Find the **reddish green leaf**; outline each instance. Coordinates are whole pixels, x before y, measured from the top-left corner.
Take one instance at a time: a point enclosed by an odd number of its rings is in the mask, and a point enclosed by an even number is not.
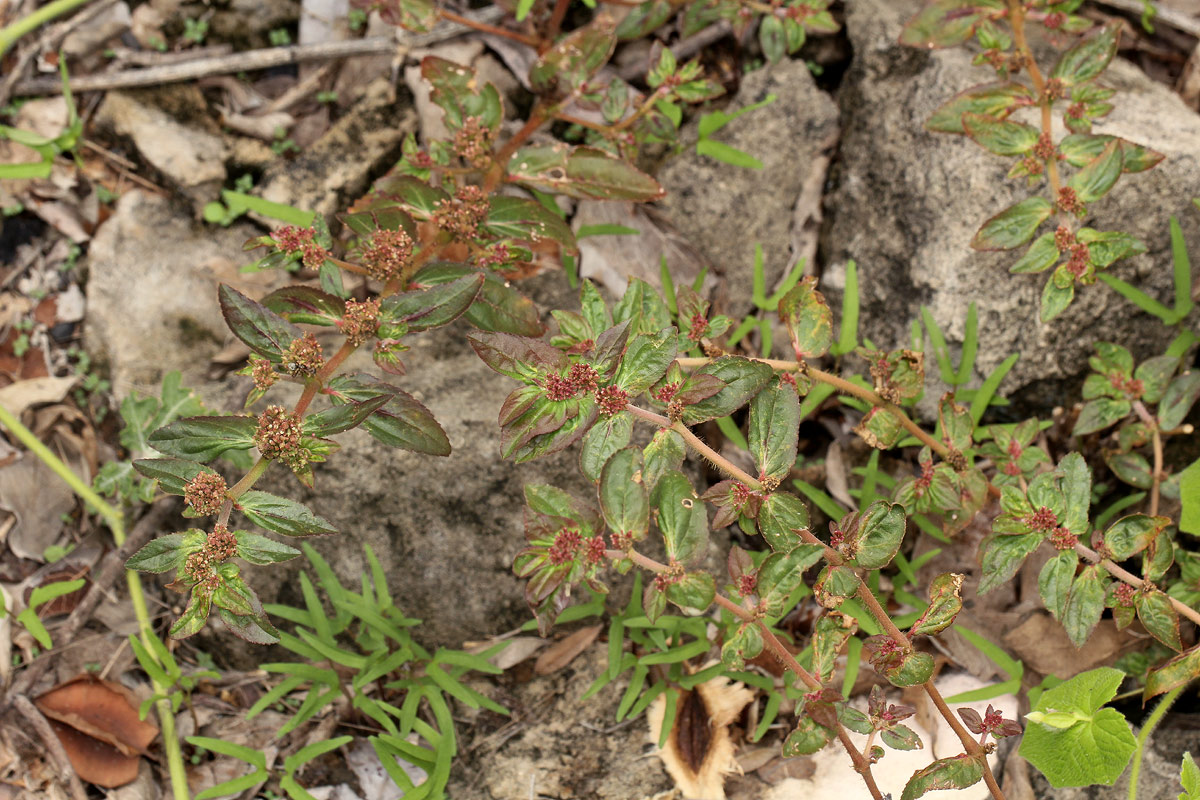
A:
[[[966,133],[963,123],[964,113],[975,113],[998,119],[1004,119],[1021,106],[1031,104],[1033,100],[1032,92],[1025,86],[1019,83],[1009,81],[973,87],[957,95],[937,109],[924,126],[932,132]]]
[[[1083,435],[1095,432],[1107,428],[1123,419],[1131,413],[1132,407],[1129,401],[1124,399],[1116,400],[1104,396],[1087,402],[1081,411],[1073,431],[1074,435]]]
[[[639,448],[629,447],[618,451],[609,459],[603,468],[598,489],[601,508],[607,525],[613,533],[639,541],[645,537],[649,527],[650,509],[647,490],[641,478],[643,467],[643,455]]]
[[[777,616],[788,610],[784,606],[785,601],[802,584],[804,572],[821,560],[825,550],[821,545],[811,544],[800,544],[788,552],[776,552],[766,557],[760,566],[757,575],[756,591],[771,616]]]
[[[1100,574],[1100,567],[1090,566],[1084,569],[1074,581],[1060,620],[1072,642],[1078,649],[1086,643],[1092,631],[1099,622],[1104,610],[1105,586]]]
[[[1120,30],[1120,26],[1116,21],[1104,26],[1081,40],[1062,54],[1048,77],[1059,79],[1068,86],[1084,83],[1099,75],[1108,65],[1117,51]]]
[[[1172,430],[1181,426],[1192,407],[1200,396],[1200,372],[1188,371],[1176,377],[1167,387],[1159,404],[1158,413],[1159,426],[1165,430]]]
[[[1031,239],[1040,225],[1053,214],[1053,205],[1043,197],[1031,197],[1012,206],[989,219],[979,230],[971,243],[972,247],[979,250],[1004,250],[1016,248]]]
[[[388,402],[373,412],[363,424],[363,429],[375,439],[388,446],[430,455],[446,456],[451,452],[450,443],[444,431],[427,408],[409,394],[389,384],[373,380],[367,376],[338,376],[328,384],[336,403],[351,400],[360,401],[379,394],[388,394]]]
[[[681,421],[690,425],[728,415],[744,405],[768,383],[774,375],[773,369],[765,363],[736,356],[723,356],[702,367],[693,374],[711,375],[724,382],[725,386],[716,393],[697,403],[685,406]]]
[[[673,326],[664,329],[655,334],[641,334],[633,336],[626,349],[614,380],[615,385],[633,396],[641,395],[661,378],[674,361],[677,352],[678,342],[678,331]]]
[[[1027,556],[1041,544],[1043,537],[1037,533],[1014,535],[994,534],[986,539],[981,547],[982,575],[978,591],[981,595],[1006,583],[1015,575]]]
[[[1108,143],[1098,156],[1086,165],[1070,178],[1068,185],[1075,190],[1081,203],[1089,203],[1105,195],[1112,187],[1120,176],[1123,168],[1123,151],[1118,140],[1114,140]]]
[[[489,198],[490,209],[484,228],[494,236],[514,239],[525,242],[536,243],[548,239],[561,244],[564,254],[578,254],[578,249],[573,231],[562,218],[536,201],[525,198],[497,195]]]
[[[816,277],[805,276],[781,299],[778,306],[779,317],[787,328],[797,359],[816,358],[828,352],[832,339],[832,313],[824,297],[816,288]]]
[[[432,0],[355,0],[355,7],[377,9],[383,21],[391,25],[395,25],[416,33],[424,33],[432,30],[438,19],[437,9]]]
[[[1172,658],[1155,668],[1151,668],[1148,673],[1143,696],[1143,702],[1165,692],[1186,684],[1200,676],[1200,644]]]
[[[288,349],[292,341],[303,335],[300,329],[263,305],[252,300],[226,284],[221,284],[219,288],[219,301],[222,313],[232,332],[253,351],[275,363],[280,363],[284,351]]]
[[[834,731],[819,724],[810,717],[803,717],[798,721],[796,729],[790,733],[782,746],[782,755],[786,758],[808,755],[818,752],[834,738]]]
[[[473,69],[435,56],[426,56],[421,63],[421,75],[431,86],[430,100],[444,110],[446,127],[452,132],[462,127],[464,118],[479,117],[486,128],[494,130],[498,128],[503,119],[503,102],[494,84],[486,83],[480,86],[480,80]]]
[[[562,143],[524,146],[511,157],[508,167],[508,180],[544,191],[579,198],[621,200],[645,202],[661,198],[665,192],[658,182],[628,162],[593,147],[572,147]]]
[[[337,533],[336,529],[328,522],[315,514],[307,507],[293,500],[256,490],[249,490],[238,498],[238,509],[245,517],[256,525],[270,531],[290,536],[325,535]]]
[[[635,6],[616,28],[616,37],[622,41],[638,39],[648,35],[661,26],[674,14],[676,7],[668,0],[648,0],[639,5]]]
[[[1032,149],[1039,139],[1040,130],[1030,125],[969,112],[963,114],[962,125],[967,135],[988,151],[1003,156],[1016,156],[1025,154]]]
[[[909,634],[910,638],[915,635],[933,635],[940,632],[954,623],[956,616],[962,609],[961,590],[964,578],[963,574],[945,573],[934,578],[929,587],[930,604],[910,629]]]
[[[793,387],[775,378],[769,385],[751,400],[749,417],[748,442],[757,467],[759,480],[771,480],[776,484],[788,475],[796,461],[799,423],[799,399]]]
[[[853,430],[870,446],[884,450],[889,449],[897,443],[904,432],[901,422],[897,416],[880,407],[872,407]]]
[[[462,315],[473,326],[482,330],[534,337],[542,335],[546,329],[539,319],[538,310],[532,301],[510,286],[506,280],[492,272],[483,272],[484,281],[474,301]],[[413,282],[418,287],[426,287],[455,281],[467,275],[481,274],[476,270],[464,265],[446,262],[440,262],[429,265],[418,272]]]
[[[763,502],[757,517],[758,531],[774,552],[789,552],[802,542],[799,531],[808,530],[810,519],[807,506],[796,496],[785,492],[776,492],[767,497]]]
[[[1167,595],[1157,590],[1139,591],[1135,596],[1134,600],[1138,618],[1149,633],[1165,645],[1176,651],[1183,650],[1180,638],[1178,614]]]
[[[726,639],[722,646],[721,653],[721,659],[723,664],[727,669],[739,671],[745,669],[745,660],[754,658],[762,652],[763,646],[762,634],[757,624],[747,623],[739,626],[735,635]]]
[[[1140,240],[1128,234],[1114,231],[1100,232],[1084,227],[1075,235],[1078,240],[1088,245],[1090,263],[1099,269],[1107,267],[1118,260],[1147,252],[1146,245]]]
[[[1123,517],[1112,524],[1104,534],[1104,546],[1111,552],[1114,560],[1121,561],[1131,557],[1147,548],[1172,521],[1167,517],[1136,514]]]
[[[418,332],[450,323],[466,312],[478,296],[485,281],[485,273],[474,272],[444,283],[437,283],[428,288],[399,293],[386,298],[381,305],[381,318],[391,321],[405,323],[411,332]]]
[[[188,605],[183,613],[172,626],[169,631],[169,637],[176,639],[185,638],[199,632],[205,625],[211,608],[212,594],[206,590],[197,588],[192,590]]]
[[[901,800],[915,800],[934,790],[961,789],[969,787],[982,780],[984,773],[983,753],[974,756],[965,754],[937,760],[928,766],[916,772],[908,781],[901,796]]]
[[[657,524],[663,536],[667,557],[686,566],[701,556],[707,544],[708,530],[706,511],[687,478],[681,472],[674,471],[664,474],[654,489],[653,502],[658,508]]]
[[[681,468],[686,452],[686,447],[682,438],[678,432],[668,429],[659,429],[653,436],[650,442],[643,450],[644,466],[643,479],[648,489],[653,489],[665,474]]]
[[[201,473],[216,475],[216,471],[202,464],[187,460],[168,458],[164,459],[139,459],[132,462],[133,468],[144,477],[157,481],[159,486],[164,492],[182,496],[185,492],[185,485]]]
[[[968,0],[935,0],[904,25],[900,37],[900,43],[908,46],[932,49],[956,46],[968,40],[973,34],[976,27],[987,15],[984,9],[987,3]]]
[[[540,94],[555,93],[561,96],[571,93],[580,88],[607,63],[616,44],[615,22],[609,14],[600,14],[588,25],[574,31],[541,55],[530,70],[529,77],[533,91]]]
[[[262,305],[293,323],[331,326],[341,319],[345,311],[345,301],[338,297],[309,286],[295,285],[279,288],[262,299]]]
[[[836,663],[837,658],[848,639],[856,632],[858,626],[853,617],[838,612],[830,611],[820,617],[814,627],[812,640],[813,654],[813,672],[820,681],[826,682],[831,679]]]
[[[188,557],[204,547],[207,537],[203,530],[193,529],[183,533],[174,533],[158,537],[150,541],[131,556],[126,562],[125,567],[130,570],[153,573],[160,573],[183,567]]]
[[[903,506],[878,500],[865,509],[858,521],[853,547],[855,555],[854,560],[858,566],[868,569],[880,569],[890,564],[899,548],[905,532],[906,520]]]
[[[686,610],[704,611],[711,605],[715,596],[715,581],[711,574],[704,572],[689,573],[680,581],[669,585],[666,590],[666,598],[679,607]]]
[[[417,216],[423,219],[430,218],[440,203],[451,198],[447,192],[411,175],[388,175],[374,183],[372,191],[380,199],[393,201],[410,212],[415,212]]]
[[[633,418],[628,412],[622,412],[601,420],[588,431],[583,440],[580,455],[580,462],[583,473],[594,482],[600,481],[603,467],[610,457],[616,452],[629,445],[632,438]]]
[[[358,401],[351,401],[305,416],[303,423],[304,435],[316,437],[326,437],[352,429],[362,424],[370,415],[388,402],[390,397],[386,394],[380,394]]]

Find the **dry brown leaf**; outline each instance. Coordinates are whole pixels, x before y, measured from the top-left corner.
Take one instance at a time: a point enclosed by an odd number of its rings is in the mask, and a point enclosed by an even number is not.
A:
[[[1061,624],[1046,613],[1035,613],[1020,625],[1006,634],[1003,641],[1006,648],[1014,657],[1024,661],[1025,665],[1044,675],[1053,675],[1065,679],[1095,667],[1111,663],[1121,651],[1123,641],[1132,643],[1134,638],[1118,633],[1113,620],[1101,620],[1082,648],[1076,648],[1065,635]]]
[[[83,733],[64,723],[51,719],[50,725],[60,740],[74,770],[81,780],[107,788],[114,788],[132,782],[137,776],[140,757],[124,754],[111,745]]]
[[[499,652],[488,660],[498,668],[505,671],[523,662],[548,645],[550,641],[536,636],[519,636],[508,640],[508,644]],[[497,643],[497,640],[489,640],[465,646],[466,652],[477,653],[485,651]]]
[[[596,639],[601,629],[600,624],[579,629],[546,649],[535,662],[534,671],[539,676],[548,675],[565,667],[575,658],[589,647]]]
[[[122,755],[133,756],[146,753],[146,748],[158,733],[158,728],[150,722],[138,718],[138,702],[128,689],[118,683],[101,680],[89,674],[84,674],[45,693],[34,700],[36,705],[47,717],[69,726],[81,734],[108,745]]]
[[[36,457],[26,453],[23,457],[0,470],[0,506],[17,517],[17,522],[6,538],[9,549],[20,558],[42,561],[45,549],[56,541],[62,528],[61,515],[74,509],[76,500],[72,490]]]
[[[0,389],[0,404],[13,414],[18,416],[26,409],[32,406],[62,401],[70,389],[80,378],[75,375],[61,378],[45,377],[22,380]]]
[[[665,747],[658,753],[665,767],[685,796],[693,800],[724,800],[724,776],[737,770],[729,727],[754,696],[744,685],[733,683],[722,676],[699,685],[692,691],[684,693],[678,702],[676,720]],[[664,723],[666,700],[661,694],[651,705],[647,713],[651,741],[657,744]]]

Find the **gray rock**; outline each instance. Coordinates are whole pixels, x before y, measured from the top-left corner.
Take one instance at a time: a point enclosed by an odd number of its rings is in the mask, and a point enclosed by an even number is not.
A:
[[[154,393],[164,373],[181,369],[188,386],[202,382],[211,358],[230,337],[217,304],[217,282],[239,279],[237,268],[248,260],[241,245],[258,231],[244,223],[226,228],[200,225],[163,198],[132,189],[122,195],[113,215],[100,227],[89,248],[85,342],[90,353],[109,369],[115,394],[122,398],[132,389]]]
[[[1038,410],[1063,403],[1063,391],[1075,393],[1094,339],[1124,343],[1141,359],[1160,352],[1174,334],[1101,284],[1078,291],[1073,307],[1048,325],[1038,321],[1040,294],[1047,276],[1012,275],[1007,270],[1021,253],[979,253],[968,246],[981,222],[1031,193],[1021,183],[1004,179],[1011,161],[990,154],[964,137],[926,132],[922,126],[932,111],[960,90],[992,79],[985,69],[970,66],[971,53],[963,48],[926,52],[900,46],[896,41],[903,24],[920,6],[919,0],[861,0],[848,6],[847,25],[855,56],[839,95],[845,132],[826,205],[827,224],[822,236],[827,266],[823,281],[832,302],[839,303],[846,259],[857,260],[862,301],[861,332],[882,347],[906,346],[910,322],[925,303],[950,340],[961,341],[969,302],[978,302],[981,340],[976,369],[986,375],[1013,351],[1022,355],[1001,390],[1011,394],[1022,388],[1021,403]],[[1120,135],[1163,152],[1167,159],[1150,172],[1124,176],[1108,196],[1092,205],[1085,223],[1103,230],[1123,230],[1138,236],[1150,247],[1147,254],[1115,265],[1112,272],[1169,304],[1172,294],[1168,215],[1178,215],[1193,253],[1200,249],[1200,223],[1190,201],[1200,187],[1200,119],[1169,90],[1118,57],[1102,79],[1119,90],[1113,115],[1096,126],[1096,132]]]
[[[96,122],[120,136],[129,137],[142,157],[199,207],[216,196],[226,177],[225,165],[226,147],[221,136],[182,123],[163,110],[143,103],[128,93],[114,91],[107,93],[97,112]]]
[[[315,143],[294,159],[277,161],[264,172],[261,194],[265,199],[296,206],[328,216],[344,209],[367,190],[369,181],[396,158],[406,135],[415,130],[416,116],[408,103],[397,103],[388,80],[380,78],[373,82],[359,101]]]
[[[726,283],[721,312],[740,317],[751,311],[754,243],[762,244],[768,292],[803,254],[794,251],[793,215],[813,164],[824,170],[821,152],[832,145],[838,133],[837,107],[816,85],[804,62],[787,60],[747,75],[726,113],[760,102],[772,93],[778,97],[774,103],[747,113],[721,128],[712,138],[753,155],[764,163],[762,171],[737,167],[694,153],[696,122],[684,129],[684,152],[666,164],[657,175],[668,194],[662,203],[675,226],[707,257]]]

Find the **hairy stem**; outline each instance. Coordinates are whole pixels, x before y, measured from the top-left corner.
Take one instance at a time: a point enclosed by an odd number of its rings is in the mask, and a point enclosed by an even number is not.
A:
[[[636,417],[674,431],[680,434],[687,444],[716,467],[753,490],[758,491],[762,489],[761,483],[717,452],[701,440],[682,422],[672,422],[666,417],[635,406],[627,406],[626,410]]]
[[[442,8],[437,11],[442,18],[482,32],[493,34],[510,39],[535,48],[539,47],[541,41],[536,37],[478,21]]]
[[[1141,421],[1152,430],[1152,443],[1154,460],[1149,508],[1149,514],[1155,516],[1158,512],[1163,466],[1163,449],[1162,434],[1155,418],[1149,411],[1141,400],[1135,400],[1132,405],[1135,412]]]
[[[1165,694],[1144,722],[1137,737],[1136,748],[1131,764],[1128,788],[1128,800],[1137,800],[1139,775],[1146,747],[1151,734],[1170,708],[1189,684],[1184,683]]]
[[[1016,51],[1022,55],[1024,64],[1029,74],[1040,108],[1041,130],[1048,137],[1052,135],[1052,107],[1054,99],[1045,93],[1046,83],[1025,35],[1025,26],[1026,12],[1021,0],[1008,0],[1010,23],[1013,34],[1013,40]],[[1061,183],[1056,157],[1046,160],[1048,182],[1052,193],[1052,203],[1057,199]]]
[[[60,478],[89,506],[102,517],[112,533],[114,541],[119,548],[126,539],[123,513],[103,499],[85,483],[6,408],[0,405],[0,423]],[[181,749],[175,730],[175,717],[168,700],[163,699],[154,704],[158,713],[163,739],[163,745],[175,800],[188,800],[188,790]],[[158,663],[157,651],[150,643],[150,637],[155,637],[138,572],[125,570],[126,580],[141,639],[150,656]],[[162,685],[151,677],[155,693],[165,696],[170,687]]]
[[[560,32],[562,23],[565,17],[569,4],[570,0],[556,0],[555,6],[545,34],[545,41],[539,47],[540,50],[548,49]]]
[[[744,621],[755,623],[761,633],[765,647],[771,651],[787,670],[792,671],[810,690],[817,691],[824,688],[822,683],[799,663],[776,636],[754,612],[718,593],[714,598],[714,602]],[[855,747],[844,727],[838,722],[837,737],[854,763],[854,768],[863,778],[874,800],[882,800],[883,796],[874,780],[869,759]],[[669,571],[667,566],[632,549],[628,551],[606,550],[604,555],[613,559],[628,558],[639,566],[652,572],[659,573]]]
[[[1090,563],[1099,565],[1115,578],[1140,589],[1144,584],[1143,580],[1108,559],[1102,559],[1099,553],[1078,542],[1075,546],[1075,551]],[[1200,626],[1200,613],[1173,597],[1164,594],[1171,603],[1176,612]]]

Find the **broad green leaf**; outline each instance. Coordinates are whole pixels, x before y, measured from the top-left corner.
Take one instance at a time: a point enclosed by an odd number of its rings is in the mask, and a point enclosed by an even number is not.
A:
[[[1136,514],[1120,518],[1109,527],[1104,536],[1105,547],[1111,552],[1116,561],[1122,561],[1133,556],[1147,548],[1172,521],[1169,517]]]
[[[824,683],[831,679],[836,663],[837,658],[846,642],[857,629],[857,624],[853,617],[836,612],[828,612],[818,618],[813,630],[812,646],[813,650],[813,671],[816,677]]]
[[[408,31],[416,33],[424,33],[430,31],[438,21],[437,8],[432,0],[384,0],[375,6],[379,10],[382,20],[389,24],[401,27]]]
[[[1085,404],[1078,417],[1073,431],[1074,435],[1084,435],[1102,430],[1122,420],[1132,412],[1131,403],[1127,400],[1102,397],[1089,401]]]
[[[900,34],[900,43],[907,46],[930,49],[952,47],[967,41],[973,34],[977,25],[985,18],[984,13],[963,0],[937,0],[927,5],[914,17],[906,23]]]
[[[801,543],[801,538],[797,531],[808,530],[810,519],[807,506],[796,496],[785,492],[776,492],[767,497],[762,504],[757,519],[758,531],[774,552],[789,552]]]
[[[493,130],[498,128],[503,119],[503,104],[499,93],[495,86],[481,81],[475,70],[436,56],[426,56],[421,62],[421,77],[431,85],[430,100],[444,110],[444,122],[452,134],[462,127],[465,119],[469,117],[478,117],[486,128]]]
[[[1138,618],[1149,633],[1168,647],[1178,652],[1183,649],[1180,638],[1178,614],[1167,595],[1160,591],[1139,591],[1134,598]]]
[[[615,415],[601,420],[590,429],[583,439],[580,454],[580,462],[583,473],[594,482],[600,481],[602,468],[614,453],[629,445],[632,438],[633,418],[628,412],[621,412]]]
[[[541,145],[528,145],[519,149],[510,159],[508,167],[508,180],[544,191],[579,198],[621,200],[645,202],[661,198],[665,192],[657,181],[628,162],[593,147],[573,147],[560,143]]]
[[[1076,720],[1065,728],[1051,726],[1031,715],[1018,752],[1045,775],[1055,788],[1100,784],[1112,785],[1123,772],[1136,747],[1136,741],[1125,718],[1117,710],[1101,707],[1114,697],[1125,675],[1119,670],[1107,666],[1082,673],[1059,685],[1041,693],[1034,712],[1042,716],[1056,713],[1072,715]]]
[[[188,605],[183,613],[170,628],[168,635],[175,639],[185,638],[199,632],[204,626],[210,612],[212,597],[210,593],[193,589]]]
[[[648,531],[650,512],[648,493],[642,480],[643,456],[640,448],[628,447],[616,452],[603,467],[598,489],[601,508],[607,525],[613,533],[632,537],[632,541],[640,541]]]
[[[642,334],[632,335],[622,359],[614,381],[616,385],[634,397],[642,394],[664,375],[676,356],[678,341],[678,331],[673,327],[667,327],[655,334]]]
[[[495,272],[484,272],[484,282],[474,300],[463,315],[470,325],[485,331],[501,332],[523,336],[540,336],[546,330],[539,318],[538,310],[531,300],[510,286],[508,282]],[[416,285],[426,287],[458,280],[469,274],[478,274],[477,270],[464,265],[446,262],[440,262],[429,265],[418,272],[413,281]]]
[[[1056,619],[1062,620],[1080,559],[1073,549],[1059,552],[1047,561],[1040,572],[1038,581],[1039,593],[1045,606]]]
[[[1035,273],[1044,271],[1055,264],[1060,256],[1060,252],[1055,243],[1055,232],[1048,232],[1038,237],[1021,258],[1010,267],[1010,272],[1017,273]]]
[[[619,41],[624,41],[639,39],[646,36],[663,25],[676,12],[676,7],[668,0],[648,0],[633,8],[616,27],[616,35]]]
[[[699,500],[687,478],[679,471],[671,471],[662,476],[654,490],[653,501],[658,507],[657,524],[664,538],[667,557],[687,566],[702,554],[707,544],[708,528],[706,511],[703,503]]]
[[[209,461],[230,450],[243,451],[254,447],[254,435],[258,425],[254,418],[243,416],[201,416],[181,419],[155,431],[148,439],[149,445],[165,455],[198,461]]]
[[[736,356],[722,356],[693,373],[712,375],[724,382],[725,386],[714,395],[684,408],[682,419],[684,423],[690,425],[729,415],[748,402],[770,381],[774,374],[773,369],[765,363]]]
[[[1065,505],[1062,522],[1067,529],[1078,536],[1082,536],[1087,532],[1088,522],[1088,514],[1091,502],[1091,472],[1084,459],[1079,453],[1070,453],[1062,459],[1055,474],[1060,479],[1063,498]]]
[[[934,790],[961,789],[969,787],[983,779],[984,771],[983,754],[972,756],[964,754],[957,756],[940,759],[914,773],[906,785],[901,796],[901,800],[915,800]]]
[[[1159,404],[1158,419],[1160,427],[1165,430],[1172,430],[1180,427],[1196,401],[1200,396],[1200,371],[1188,371],[1176,377],[1168,386]]]
[[[669,585],[665,592],[667,599],[681,608],[691,610],[704,611],[711,605],[715,596],[715,582],[713,576],[705,571],[686,574],[681,581]],[[700,650],[701,654],[708,651],[709,647],[707,640],[702,640]]]
[[[312,287],[300,285],[284,286],[262,298],[262,305],[292,323],[331,326],[344,315],[345,301],[341,298]]]
[[[721,653],[722,664],[729,670],[743,670],[745,666],[745,660],[753,658],[762,652],[763,646],[762,634],[756,623],[746,623],[739,626],[735,635],[726,639],[722,646]]]
[[[1023,155],[1034,147],[1038,140],[1041,131],[1030,125],[969,112],[963,114],[962,125],[968,136],[985,149],[995,154],[1005,156],[1014,156]]]
[[[1041,544],[1043,537],[1036,533],[1014,535],[994,534],[986,539],[981,548],[982,575],[978,590],[978,594],[983,594],[1006,583],[1015,575],[1027,556]]]
[[[639,278],[631,277],[626,292],[613,310],[612,316],[613,322],[630,321],[629,336],[641,334],[654,334],[672,325],[671,313],[666,304],[653,287]]]
[[[333,406],[316,413],[306,416],[303,422],[303,430],[306,435],[316,437],[325,437],[352,429],[364,423],[369,416],[389,402],[390,398],[389,394],[381,394],[357,402],[353,401]]]
[[[1116,231],[1101,232],[1086,228],[1077,232],[1076,237],[1079,241],[1088,244],[1089,261],[1098,269],[1106,268],[1116,261],[1147,252],[1147,247],[1142,241],[1128,234]]]
[[[158,573],[181,568],[189,555],[203,548],[207,537],[203,530],[193,529],[183,533],[174,533],[158,537],[150,541],[130,557],[126,562],[126,569],[145,572]]]
[[[1053,214],[1053,205],[1043,197],[1031,197],[1014,205],[994,216],[984,223],[971,242],[972,247],[979,250],[1006,250],[1018,247],[1031,239],[1040,225]]]
[[[644,448],[643,455],[644,460],[643,479],[648,489],[653,489],[665,474],[680,469],[686,454],[686,447],[683,439],[678,432],[668,429],[661,429],[656,431],[649,444]]]
[[[764,56],[768,62],[774,64],[784,57],[787,51],[787,46],[783,23],[781,19],[773,14],[765,14],[760,21],[758,36],[760,46]]]
[[[169,458],[164,459],[139,459],[132,462],[133,468],[144,477],[157,481],[159,486],[164,492],[182,496],[185,492],[185,485],[201,473],[216,475],[216,471],[198,462]]]
[[[1063,286],[1058,285],[1053,276],[1044,286],[1040,304],[1040,319],[1044,322],[1049,322],[1063,312],[1074,299],[1075,290],[1073,282]],[[1059,270],[1064,269],[1060,265]]]
[[[266,530],[290,536],[324,535],[338,533],[329,522],[314,514],[308,507],[296,501],[257,490],[249,490],[238,498],[238,509],[247,519]]]
[[[931,679],[934,667],[933,657],[929,653],[918,651],[910,651],[900,656],[896,664],[883,669],[882,673],[890,683],[898,687],[906,687],[920,685]]]
[[[810,717],[804,716],[798,721],[797,726],[788,736],[782,745],[782,755],[786,758],[808,755],[818,752],[834,738],[834,731],[819,724]]]
[[[495,195],[489,198],[490,209],[483,227],[494,236],[535,243],[548,239],[560,244],[564,254],[578,254],[575,234],[561,217],[535,201],[525,198]]]
[[[757,467],[759,480],[772,480],[777,483],[788,475],[796,460],[799,424],[799,398],[793,387],[776,379],[750,401],[748,442]]]
[[[780,319],[786,327],[797,358],[801,360],[818,357],[828,352],[832,339],[832,313],[822,294],[816,288],[816,278],[807,275],[779,301],[778,312]]]
[[[387,402],[372,412],[361,427],[375,439],[388,446],[431,455],[445,456],[451,452],[450,443],[444,431],[427,408],[409,394],[395,387],[364,375],[343,376],[332,379],[328,385],[335,403],[350,401],[359,402],[381,394],[389,396]]]
[[[875,406],[868,411],[853,430],[870,446],[882,450],[887,450],[896,445],[905,431],[898,416],[884,408]]]
[[[237,540],[237,557],[253,564],[262,565],[290,560],[300,555],[300,551],[256,533],[237,530],[234,534]]]
[[[802,584],[804,572],[821,560],[824,552],[823,546],[815,544],[800,544],[787,553],[782,552],[772,553],[760,565],[757,575],[756,592],[767,608],[769,615],[776,616],[785,612],[784,604],[794,591]]]
[[[1200,536],[1200,458],[1182,471],[1180,478],[1180,496],[1182,504],[1182,510],[1179,525],[1179,531]]]
[[[1018,108],[1034,98],[1027,87],[1019,83],[1008,81],[973,87],[957,95],[937,109],[925,124],[926,129],[935,132],[955,133],[964,134],[963,117],[965,113],[975,113],[999,119],[1005,118]]]
[[[964,578],[963,574],[945,573],[938,576],[931,582],[928,593],[930,604],[910,629],[909,634],[910,638],[915,635],[933,635],[940,632],[954,623],[956,616],[962,609],[961,590]]]
[[[386,320],[405,323],[411,332],[417,332],[448,324],[468,310],[480,292],[485,281],[485,273],[477,272],[468,274],[451,281],[434,285],[429,288],[398,293],[385,299],[381,305],[380,316]]]
[[[303,336],[300,329],[263,305],[249,298],[226,284],[221,284],[219,288],[219,301],[222,313],[231,331],[253,351],[275,363],[279,362],[292,341]]]
[[[596,16],[590,24],[575,30],[541,55],[530,69],[529,78],[533,90],[539,94],[554,93],[560,96],[569,94],[577,90],[608,62],[616,45],[615,22],[611,16],[605,14]]]

